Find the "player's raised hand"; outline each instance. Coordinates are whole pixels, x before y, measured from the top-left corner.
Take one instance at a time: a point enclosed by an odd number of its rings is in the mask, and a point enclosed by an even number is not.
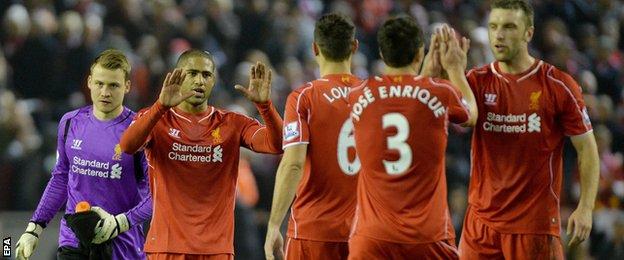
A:
[[[567,234],[570,238],[568,245],[570,247],[574,247],[584,241],[588,238],[592,227],[592,209],[577,208],[570,216],[568,220],[567,230]]]
[[[437,32],[432,34],[430,41],[430,45],[428,53],[425,56],[421,72],[420,74],[424,76],[433,77],[441,77],[442,73],[442,67],[440,63],[440,54],[439,50],[440,46],[439,40],[440,36]]]
[[[168,73],[164,81],[159,97],[159,101],[163,106],[167,107],[171,107],[175,106],[179,104],[186,99],[195,94],[192,90],[185,91],[187,92],[182,92],[181,86],[186,76],[186,73],[183,73],[181,69],[178,68],[173,71]]]
[[[264,246],[266,260],[275,260],[275,259],[279,260],[284,259],[284,244],[282,235],[279,230],[279,227],[269,227],[267,230],[266,240]]]
[[[440,47],[440,60],[442,67],[446,70],[458,70],[465,71],[467,64],[467,52],[469,47],[470,41],[466,38],[462,36],[461,42],[454,30],[445,25],[440,29],[441,38]]]
[[[272,71],[268,69],[266,65],[260,62],[257,62],[256,65],[251,66],[250,71],[250,79],[249,86],[246,88],[240,85],[236,85],[235,88],[239,91],[248,99],[253,102],[258,103],[265,103],[270,100],[272,75]]]

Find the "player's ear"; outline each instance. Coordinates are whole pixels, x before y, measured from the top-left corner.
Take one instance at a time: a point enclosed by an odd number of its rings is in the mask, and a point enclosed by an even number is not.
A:
[[[421,64],[424,59],[424,45],[423,45],[418,48],[418,49],[415,56],[414,57],[413,64],[414,64],[418,67],[420,67]]]
[[[359,47],[359,41],[357,39],[353,39],[355,40],[352,43],[352,49],[351,53],[354,54],[355,54]]]
[[[527,43],[531,41],[534,34],[534,28],[535,27],[531,26],[530,27],[529,26],[525,32],[525,40]]]
[[[380,49],[378,52],[381,59],[384,60],[384,59],[383,55]]]
[[[90,74],[87,79],[87,86],[90,90],[92,87],[92,77]]]
[[[129,92],[131,88],[131,82],[130,80],[126,80],[125,85],[125,89],[124,94],[130,93]]]
[[[313,41],[312,46],[313,52],[315,56],[318,56],[320,52],[320,51],[317,44],[314,42]]]

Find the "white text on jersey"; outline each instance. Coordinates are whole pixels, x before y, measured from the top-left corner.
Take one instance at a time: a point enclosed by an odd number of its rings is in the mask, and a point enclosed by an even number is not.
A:
[[[330,95],[327,94],[329,93],[323,93],[323,95],[329,102],[330,103],[334,102],[337,99],[342,99],[346,98],[349,92],[350,88],[348,87],[334,87],[329,90]],[[330,96],[331,94],[331,98]]]
[[[182,161],[187,162],[199,162],[203,163],[216,162],[222,162],[223,150],[220,145],[215,146],[187,145],[174,142],[172,145],[171,150],[168,154],[168,158],[172,160]]]
[[[117,163],[111,166],[110,167],[110,162],[104,162],[96,160],[88,160],[81,158],[75,155],[72,159],[71,172],[83,175],[92,176],[103,178],[117,179],[121,179],[122,172],[123,168]]]
[[[440,117],[446,113],[446,108],[438,98],[436,95],[432,95],[430,91],[426,89],[422,89],[418,86],[414,87],[410,85],[398,85],[389,87],[383,86],[378,87],[378,95],[380,99],[393,98],[409,98],[416,99],[427,106],[433,113],[436,118]],[[351,118],[357,121],[360,121],[360,116],[365,108],[371,103],[375,101],[372,91],[367,87],[363,89],[364,93],[358,97],[357,103],[352,106]]]
[[[515,133],[537,132],[541,132],[541,117],[535,113],[533,113],[527,117],[527,114],[512,114],[502,115],[491,112],[488,112],[483,125],[483,130],[490,132]]]

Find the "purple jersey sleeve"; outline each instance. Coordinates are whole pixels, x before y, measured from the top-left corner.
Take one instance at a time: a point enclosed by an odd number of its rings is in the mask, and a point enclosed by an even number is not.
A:
[[[141,171],[144,176],[137,184],[139,191],[139,193],[142,199],[138,204],[126,213],[126,215],[131,226],[139,225],[151,217],[152,213],[152,199],[149,187],[147,171],[148,171],[148,166],[143,152],[138,153],[134,156],[141,156]]]
[[[31,219],[31,221],[41,224],[45,227],[54,217],[55,215],[66,201],[68,194],[67,190],[68,184],[68,179],[69,161],[65,149],[65,128],[68,121],[73,117],[73,113],[67,113],[61,120],[58,127],[57,142],[57,151],[56,155],[57,159],[51,174],[51,178],[48,183],[40,201]]]

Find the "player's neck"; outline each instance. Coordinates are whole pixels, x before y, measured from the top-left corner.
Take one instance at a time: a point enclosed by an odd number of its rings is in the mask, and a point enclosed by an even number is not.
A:
[[[98,120],[103,121],[108,121],[113,119],[117,117],[121,114],[123,110],[123,106],[119,106],[115,109],[107,113],[99,110],[93,106],[93,114]]]
[[[351,74],[351,70],[350,59],[348,61],[338,62],[331,62],[327,61],[321,62],[319,66],[320,68],[320,76],[323,77],[333,74]]]
[[[517,56],[509,61],[503,62],[498,62],[498,66],[503,73],[510,74],[519,74],[524,72],[533,66],[535,62],[535,58],[530,55],[526,52],[525,54],[521,54]]]
[[[418,72],[415,67],[410,65],[410,66],[401,67],[395,68],[396,67],[385,66],[384,73],[386,75],[414,75],[414,76],[418,75]]]
[[[204,102],[198,105],[194,105],[187,102],[183,102],[178,105],[177,104],[177,108],[187,113],[194,114],[200,113],[206,111],[208,106],[207,107],[207,102]]]

